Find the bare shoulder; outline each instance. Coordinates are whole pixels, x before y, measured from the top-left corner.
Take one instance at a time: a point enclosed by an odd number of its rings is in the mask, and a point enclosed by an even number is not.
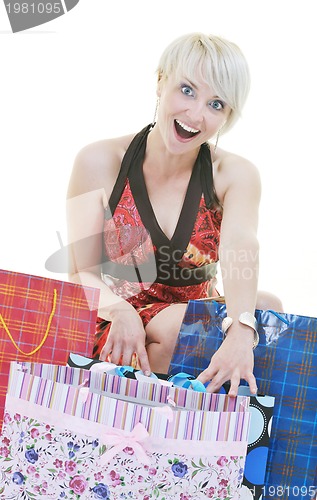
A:
[[[130,135],[97,141],[84,146],[76,155],[71,175],[67,194],[68,198],[74,197],[90,191],[103,189],[109,197],[120,169],[121,163],[124,155],[135,134]]]
[[[228,190],[238,190],[242,193],[245,193],[251,190],[256,195],[260,196],[261,186],[260,175],[257,167],[249,160],[241,156],[231,152],[220,149],[217,152],[217,157],[214,163],[214,178],[215,188],[219,199],[222,203]]]

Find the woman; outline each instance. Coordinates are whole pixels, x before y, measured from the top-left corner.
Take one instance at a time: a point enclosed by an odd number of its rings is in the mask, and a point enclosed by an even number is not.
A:
[[[234,125],[240,114],[249,90],[249,71],[244,56],[235,44],[218,37],[195,33],[180,37],[166,48],[159,63],[157,89],[158,103],[155,124],[144,128],[140,133],[98,142],[87,146],[77,156],[70,182],[68,196],[68,219],[72,268],[70,276],[73,281],[100,288],[101,296],[95,352],[100,358],[127,365],[136,361],[145,373],[167,371],[188,300],[216,295],[215,280],[217,261],[220,260],[228,316],[225,340],[199,378],[204,383],[209,382],[207,391],[214,392],[227,380],[231,381],[230,394],[235,396],[241,377],[248,381],[252,393],[256,393],[256,383],[253,373],[253,349],[256,338],[254,311],[256,307],[282,309],[278,299],[268,295],[265,303],[257,293],[258,257],[257,229],[260,194],[259,175],[254,165],[239,156],[217,148],[218,137]],[[214,137],[214,145],[207,142]]]

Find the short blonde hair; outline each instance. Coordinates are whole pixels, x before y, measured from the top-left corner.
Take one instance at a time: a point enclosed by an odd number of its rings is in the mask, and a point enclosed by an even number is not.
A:
[[[173,41],[164,51],[160,59],[157,71],[159,80],[166,78],[173,74],[179,77],[187,78],[194,83],[200,80],[206,82],[227,105],[231,108],[231,112],[226,122],[222,128],[222,133],[232,127],[240,116],[250,88],[250,76],[247,62],[239,47],[235,44],[219,36],[207,35],[199,32],[184,35]]]

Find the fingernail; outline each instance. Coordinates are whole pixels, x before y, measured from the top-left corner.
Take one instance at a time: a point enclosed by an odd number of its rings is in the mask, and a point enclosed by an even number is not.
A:
[[[151,372],[150,371],[146,371],[145,370],[144,375],[149,377],[151,374]]]

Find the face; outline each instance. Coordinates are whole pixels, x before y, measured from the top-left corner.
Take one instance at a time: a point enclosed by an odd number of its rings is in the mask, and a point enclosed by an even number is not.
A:
[[[228,105],[216,95],[207,83],[203,82],[191,82],[185,78],[179,78],[173,76],[163,79],[159,82],[157,93],[160,98],[160,103],[157,124],[166,147],[172,153],[178,154],[185,153],[191,150],[196,149],[202,144],[217,134],[218,130],[224,125],[230,113],[230,109]]]

